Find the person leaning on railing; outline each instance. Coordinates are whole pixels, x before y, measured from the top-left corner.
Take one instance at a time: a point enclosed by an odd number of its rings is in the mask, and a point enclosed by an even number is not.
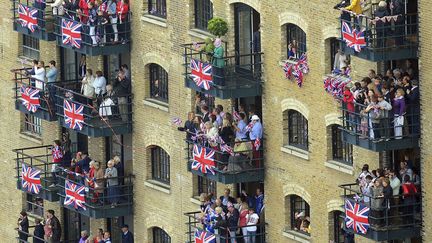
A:
[[[33,243],[44,243],[44,227],[41,223],[41,219],[37,218],[35,220],[35,224],[33,234]]]
[[[403,179],[404,181],[403,185],[402,186],[402,190],[403,206],[404,204],[403,211],[404,215],[403,220],[404,223],[413,223],[414,219],[414,215],[413,215],[416,211],[416,199],[417,189],[410,179],[409,175],[405,175]]]
[[[130,27],[127,27],[129,15],[129,0],[118,0],[116,10],[116,12],[119,17],[119,22],[118,27],[119,31],[120,39],[123,45],[124,44],[128,41],[128,29],[126,29]],[[126,74],[127,78],[131,78],[127,76]]]
[[[18,232],[20,241],[27,242],[29,230],[29,223],[28,219],[27,214],[25,211],[21,211],[20,214],[17,225],[18,225],[19,233]]]
[[[112,208],[116,207],[119,201],[118,184],[118,177],[117,170],[114,166],[114,163],[111,159],[107,164],[108,167],[105,172],[105,179],[107,179],[107,192],[108,200],[111,204]]]
[[[217,85],[224,86],[225,84],[224,71],[225,62],[224,55],[224,50],[221,39],[220,38],[216,38],[214,42],[215,49],[214,49],[212,62],[213,76],[213,82]]]
[[[119,111],[121,117],[124,122],[128,121],[128,95],[130,94],[131,86],[131,81],[125,74],[123,70],[119,70],[117,77],[113,82],[113,86],[114,92],[117,96],[117,100]]]
[[[380,178],[376,178],[378,179],[375,179],[374,183],[370,190],[371,201],[370,208],[371,208],[369,220],[372,226],[381,226],[382,224],[383,211],[383,207],[382,207],[384,199],[383,198],[383,189],[382,182]]]
[[[405,97],[404,99],[405,92],[400,87],[396,92],[396,96],[394,99],[393,103],[394,121],[394,135],[396,139],[402,139],[403,135],[403,129],[405,117],[406,108]]]

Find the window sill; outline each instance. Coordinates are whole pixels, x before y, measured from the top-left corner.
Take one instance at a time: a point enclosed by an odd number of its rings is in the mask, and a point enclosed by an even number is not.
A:
[[[309,243],[311,239],[311,237],[307,235],[297,232],[293,230],[284,230],[282,233],[283,236],[298,242],[305,243]]]
[[[332,160],[330,160],[325,162],[325,166],[332,169],[345,173],[351,175],[353,175],[353,166],[340,162]]]
[[[145,22],[160,26],[161,27],[167,28],[167,26],[166,19],[149,14],[145,14],[145,15],[141,17],[141,20]]]
[[[143,100],[143,104],[146,106],[147,106],[158,109],[165,112],[169,112],[169,110],[168,103],[167,103],[150,98],[147,98]]]
[[[19,56],[17,59],[17,61],[23,63],[25,65],[32,66],[32,63],[33,59],[29,57],[23,56]]]
[[[201,205],[201,202],[198,197],[194,197],[190,198],[190,200],[193,204],[200,205]]]
[[[280,150],[285,153],[290,154],[297,157],[301,158],[305,160],[309,160],[309,152],[293,146],[287,145],[283,145]]]
[[[195,29],[192,29],[188,30],[188,34],[193,37],[199,38],[205,40],[206,38],[210,38],[214,37],[208,32],[200,29],[193,28]]]
[[[42,138],[36,135],[30,133],[24,132],[20,132],[19,137],[23,139],[25,139],[32,142],[37,144],[39,145],[43,145],[43,143]]]
[[[168,194],[170,194],[170,186],[154,180],[148,180],[144,182],[144,185],[155,190]]]

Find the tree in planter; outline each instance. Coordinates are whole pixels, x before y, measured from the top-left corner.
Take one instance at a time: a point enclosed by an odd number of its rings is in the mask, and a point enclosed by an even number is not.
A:
[[[220,37],[225,35],[228,31],[228,25],[226,21],[221,18],[216,17],[211,19],[208,23],[208,31],[212,34],[217,37],[214,42],[213,61],[212,59],[213,71],[213,80],[216,85],[225,85],[224,72],[225,61],[224,56],[224,51],[222,43]]]

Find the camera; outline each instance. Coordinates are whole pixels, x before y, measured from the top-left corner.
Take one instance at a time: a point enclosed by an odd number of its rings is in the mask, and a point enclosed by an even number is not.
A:
[[[347,0],[342,0],[342,1],[334,6],[334,9],[338,9],[345,8],[345,7],[349,6],[350,2]]]

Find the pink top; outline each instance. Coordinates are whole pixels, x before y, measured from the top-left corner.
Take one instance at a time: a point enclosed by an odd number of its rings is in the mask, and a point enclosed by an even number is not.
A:
[[[246,216],[248,214],[248,210],[243,210],[240,212],[239,219],[239,226],[242,227],[246,226],[247,221]]]

